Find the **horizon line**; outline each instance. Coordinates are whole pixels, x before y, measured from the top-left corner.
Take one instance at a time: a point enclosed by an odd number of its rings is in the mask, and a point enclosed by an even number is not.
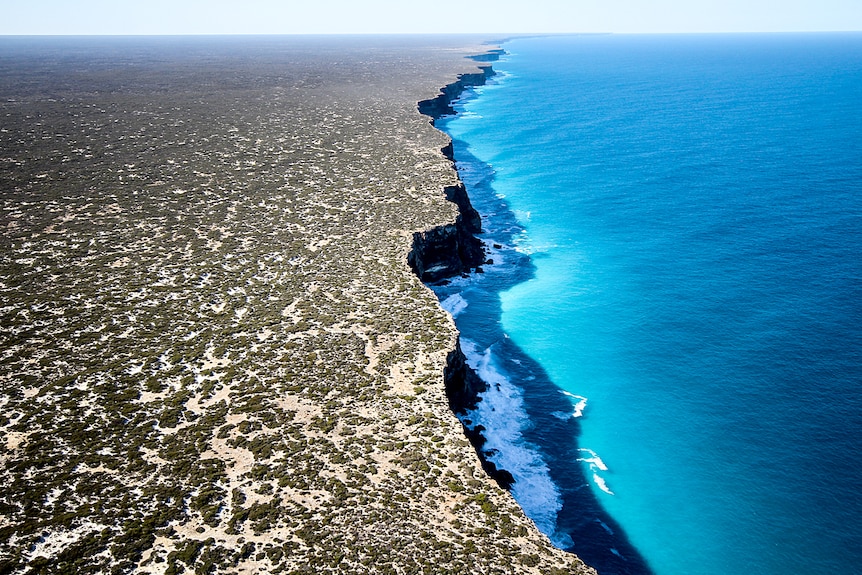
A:
[[[291,37],[380,36],[474,36],[502,36],[508,39],[547,36],[581,36],[614,35],[626,36],[643,35],[769,35],[794,34],[862,33],[862,29],[825,29],[819,30],[707,31],[658,31],[624,32],[579,31],[563,32],[188,32],[182,33],[174,32],[152,33],[81,33],[77,32],[63,33],[0,33],[0,38],[15,37],[183,37],[220,37],[227,36],[240,37]]]

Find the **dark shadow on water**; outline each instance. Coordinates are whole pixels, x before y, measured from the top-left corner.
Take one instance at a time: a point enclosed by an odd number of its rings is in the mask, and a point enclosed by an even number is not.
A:
[[[493,169],[468,152],[466,143],[455,140],[453,145],[459,173],[467,188],[473,206],[482,214],[483,240],[494,263],[469,279],[432,286],[441,299],[459,292],[470,304],[455,320],[463,338],[473,341],[483,350],[493,346],[495,360],[507,377],[521,389],[529,422],[522,434],[527,442],[538,447],[560,494],[562,505],[557,518],[557,534],[567,533],[575,544],[566,550],[573,552],[603,575],[652,575],[651,570],[642,556],[629,541],[620,525],[606,512],[594,493],[582,462],[578,442],[581,432],[579,418],[563,416],[574,412],[574,403],[549,377],[542,367],[506,336],[502,328],[500,293],[535,276],[535,267],[532,258],[513,249],[523,229],[504,200],[499,198],[493,190]]]

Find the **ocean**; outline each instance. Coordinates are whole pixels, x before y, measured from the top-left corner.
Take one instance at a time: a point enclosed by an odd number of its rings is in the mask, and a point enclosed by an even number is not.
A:
[[[508,54],[493,65],[498,74],[488,85],[468,90],[456,105],[457,115],[436,121],[453,139],[456,165],[486,228],[482,236],[492,263],[478,273],[432,287],[455,318],[469,362],[490,385],[476,409],[461,417],[467,426],[483,426],[487,457],[514,475],[513,496],[556,545],[576,552],[601,573],[708,574],[862,573],[862,120],[862,34],[830,34],[622,36],[594,35],[514,39],[503,44]]]

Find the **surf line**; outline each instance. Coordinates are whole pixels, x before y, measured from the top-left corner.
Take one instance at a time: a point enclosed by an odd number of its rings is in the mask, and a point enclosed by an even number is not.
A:
[[[458,206],[458,215],[453,223],[439,226],[413,235],[413,244],[407,258],[408,264],[423,283],[428,286],[479,270],[486,263],[484,243],[476,236],[482,232],[482,218],[472,205],[463,183],[443,188],[446,198]],[[482,430],[465,423],[463,415],[476,408],[480,394],[488,389],[488,384],[477,373],[462,350],[462,342],[459,336],[454,350],[449,353],[444,374],[445,389],[450,408],[461,420],[468,438],[474,447],[484,470],[504,489],[511,490],[515,480],[510,472],[499,468],[489,459]],[[481,65],[478,72],[459,75],[456,81],[443,87],[436,97],[418,102],[417,106],[420,113],[430,117],[432,126],[441,117],[455,115],[452,104],[468,88],[485,84],[495,73],[491,65]],[[467,306],[466,300],[458,294],[441,301],[441,306],[454,317],[461,313]],[[478,62],[495,61],[505,51],[494,49],[472,58]],[[451,142],[440,151],[454,165],[453,147]]]
[[[587,398],[567,395],[552,382],[543,368],[502,331],[499,293],[534,276],[535,268],[529,253],[517,246],[524,226],[490,185],[494,169],[473,156],[459,141],[452,141],[441,150],[458,172],[459,185],[444,187],[446,197],[458,206],[458,215],[453,223],[415,234],[413,245],[407,259],[411,268],[437,295],[442,306],[461,322],[483,323],[474,341],[459,335],[447,361],[443,377],[450,408],[457,415],[486,472],[510,493],[542,532],[558,547],[570,551],[601,572],[624,572],[630,575],[652,575],[649,567],[618,524],[599,503],[597,492],[610,496],[606,482],[602,490],[599,476],[591,478],[577,442]],[[442,89],[437,97],[417,103],[419,110],[431,117],[431,124],[445,132],[445,122],[456,115],[454,103],[473,87],[482,86],[497,73],[489,66],[480,66],[481,72],[463,75]],[[504,51],[500,50],[478,62],[495,61]],[[488,182],[474,182],[476,168]],[[555,437],[554,445],[539,449],[549,437]],[[474,204],[488,217],[484,222]],[[458,142],[458,166],[454,161]]]
[[[465,276],[474,271],[482,271],[481,265],[495,261],[485,258],[486,251],[503,247],[498,244],[485,245],[475,236],[482,233],[482,219],[470,201],[466,188],[462,182],[444,189],[447,198],[458,206],[459,212],[454,225],[440,227],[414,235],[414,247],[407,259],[418,276],[427,284],[449,281],[453,277]],[[460,415],[466,429],[473,434],[474,444],[486,468],[501,485],[512,491],[514,479],[504,460],[508,459],[500,448],[482,447],[492,435],[509,436],[506,448],[519,450],[521,441],[509,435],[503,423],[490,430],[488,423],[492,413],[484,409],[481,426],[464,416],[465,412],[480,415],[477,411],[478,395],[487,391],[491,382],[499,393],[504,372],[492,358],[492,348],[479,352],[473,343],[461,340],[455,353],[462,356],[458,361],[459,369],[470,368],[477,376],[471,384],[463,374],[458,377],[460,390],[446,390],[457,396],[461,400],[452,405],[454,411]],[[456,81],[444,87],[435,98],[419,102],[417,106],[420,112],[430,117],[433,126],[441,118],[453,116],[457,113],[453,105],[467,89],[484,85],[496,74],[492,66],[479,66],[480,72],[460,75]],[[570,412],[556,411],[552,414],[559,419],[583,417],[588,398],[560,390],[561,393],[575,401]],[[441,306],[456,319],[469,305],[462,295],[456,292],[441,299]],[[594,462],[599,457],[588,458],[577,458],[590,465],[593,481],[602,492],[613,495],[604,478],[597,474]],[[516,387],[507,387],[506,395],[513,400],[508,407],[511,415],[526,417],[523,408],[518,403]],[[495,61],[506,51],[496,49],[473,59],[484,62]],[[541,470],[545,466],[536,452],[533,457],[518,457],[521,468],[526,460]],[[451,142],[441,151],[455,165],[454,146]],[[520,472],[522,478],[536,481],[535,474]],[[547,510],[532,509],[530,513],[547,515]],[[546,531],[554,531],[550,521],[544,521]],[[555,488],[550,496],[558,500]],[[499,251],[493,254],[497,258],[502,255]],[[527,498],[522,494],[519,501]],[[603,471],[608,468],[602,463]]]
[[[510,491],[521,506],[537,525],[560,548],[570,548],[574,543],[569,535],[556,530],[557,515],[564,504],[539,447],[525,438],[525,431],[533,425],[521,389],[512,376],[514,369],[529,372],[537,371],[538,366],[524,367],[523,351],[506,347],[507,335],[501,331],[496,337],[498,344],[486,342],[482,344],[459,336],[456,349],[450,354],[449,365],[445,378],[450,407],[462,423],[486,471],[504,488]],[[466,310],[469,303],[458,290],[478,279],[484,264],[494,264],[494,259],[485,259],[487,251],[502,262],[533,269],[529,257],[510,245],[514,233],[490,233],[501,243],[480,241],[478,235],[483,233],[481,216],[473,206],[459,172],[459,185],[444,188],[445,196],[459,207],[455,223],[414,234],[413,248],[408,256],[408,262],[418,276],[437,293],[443,307],[454,318]],[[418,103],[419,110],[430,116],[432,125],[441,118],[453,117],[457,113],[452,104],[469,88],[483,85],[496,73],[491,66],[480,66],[481,73],[460,75],[455,83],[443,87],[438,97]],[[454,141],[440,150],[458,172],[454,156]],[[582,414],[586,397],[575,408],[566,400],[567,408],[572,417]],[[503,51],[496,50],[477,58],[481,61],[496,60]],[[439,286],[449,286],[457,290],[444,297]],[[496,299],[499,288],[490,291]]]

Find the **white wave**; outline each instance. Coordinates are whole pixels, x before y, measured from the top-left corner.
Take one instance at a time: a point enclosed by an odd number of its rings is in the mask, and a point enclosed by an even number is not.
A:
[[[441,305],[454,319],[467,308],[468,302],[461,295],[456,293],[448,297],[440,303]]]
[[[574,417],[581,417],[587,404],[588,400],[586,397],[579,397],[579,401],[575,406],[574,414],[573,412]]]
[[[471,274],[466,277],[463,277],[459,275],[447,279],[446,286],[448,291],[457,290],[463,290],[468,288],[472,282],[476,280],[475,274]]]
[[[512,247],[516,252],[527,255],[531,255],[534,251],[531,245],[531,239],[524,229],[512,238]]]
[[[609,489],[604,479],[594,472],[593,476],[593,480],[598,487],[607,494],[614,495],[613,491]]]
[[[564,421],[569,419],[573,416],[569,413],[567,412],[563,412],[557,411],[550,414],[556,418]]]
[[[486,430],[483,434],[486,440],[483,449],[489,452],[488,459],[500,468],[510,472],[515,480],[511,490],[516,500],[541,531],[548,535],[557,546],[564,547],[571,546],[571,540],[567,535],[556,533],[556,519],[562,504],[559,492],[551,478],[548,467],[536,447],[523,439],[523,431],[529,423],[520,389],[511,382],[494,362],[493,347],[480,351],[474,342],[462,338],[461,346],[469,364],[488,385],[488,390],[480,394],[481,400],[475,409],[466,415],[473,425],[482,425]]]
[[[613,491],[610,490],[604,478],[603,478],[597,473],[600,471],[608,471],[608,467],[595,451],[588,448],[579,448],[580,452],[586,453],[589,457],[582,457],[577,459],[577,460],[588,464],[593,474],[592,478],[597,487],[607,494],[614,495]]]
[[[534,242],[530,236],[526,231],[522,231],[513,237],[511,244],[513,249],[518,253],[529,256],[537,256],[545,254],[559,248],[559,244],[553,243],[545,243],[539,244]],[[523,213],[518,215],[518,221],[523,222],[529,221],[530,212],[526,212],[526,217]]]
[[[567,396],[578,400],[575,405],[571,417],[578,418],[582,417],[588,401],[588,398],[568,392],[568,391],[561,390],[561,394],[562,393]]]
[[[579,461],[585,462],[589,464],[592,470],[597,470],[608,471],[608,467],[598,455],[593,450],[586,448],[579,448],[579,451],[588,453],[591,457],[583,458],[578,458],[578,462]]]

